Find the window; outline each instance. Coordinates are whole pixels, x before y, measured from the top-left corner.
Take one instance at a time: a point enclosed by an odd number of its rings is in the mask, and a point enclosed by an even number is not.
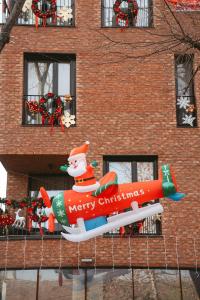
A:
[[[137,17],[134,22],[131,17],[128,20],[128,26],[131,27],[151,27],[153,22],[152,11],[152,1],[150,0],[137,0],[138,8],[138,13]],[[123,21],[119,21],[119,24],[116,23],[116,18],[115,14],[113,10],[113,6],[115,2],[115,0],[102,0],[102,26],[105,27],[115,27],[124,26]],[[128,11],[128,5],[126,1],[123,1],[120,6],[121,10],[125,13],[129,12]]]
[[[118,182],[119,184],[131,182],[142,181],[153,180],[157,178],[157,156],[104,156],[104,173],[111,171],[115,171],[118,176]],[[129,235],[136,234],[161,234],[161,222],[159,216],[153,216],[148,218],[147,218],[141,222],[138,222],[129,226],[129,225],[125,227],[125,233]],[[119,234],[119,230],[111,233]]]
[[[30,125],[42,125],[42,119],[39,113],[35,114],[30,112],[27,108],[26,101],[34,100],[39,101],[40,98],[49,92],[61,97],[61,99],[64,105],[64,112],[68,112],[74,115],[75,113],[75,101],[76,95],[75,84],[76,86],[75,77],[75,55],[59,54],[53,54],[47,53],[43,54],[35,53],[34,54],[26,53],[24,57],[24,102],[24,111],[23,124]],[[49,112],[52,113],[54,109],[52,99],[49,99],[46,104]],[[65,101],[64,95],[70,95],[72,99],[71,101]],[[45,120],[45,124],[48,125],[48,120]]]
[[[63,192],[65,190],[69,190],[72,188],[73,182],[73,178],[68,175],[69,174],[66,174],[62,175],[35,175],[32,177],[30,177],[29,186],[29,195],[32,197],[36,197],[34,198],[40,197],[39,190],[41,186],[44,186],[49,196],[49,197],[53,197],[57,195],[59,192]],[[31,234],[40,234],[39,231],[39,227],[37,222],[32,222],[32,227]],[[54,235],[60,234],[62,230],[62,225],[57,222],[57,220],[55,220],[55,230]],[[43,230],[45,234],[49,234],[48,229],[48,221],[42,223]],[[42,208],[41,214],[44,214],[43,210]]]
[[[200,278],[195,271],[183,270],[161,269],[155,269],[119,268],[98,268],[94,269],[88,268],[83,269],[79,268],[57,269],[19,270],[0,271],[0,299],[5,300],[20,300],[24,299],[33,300],[31,299],[46,300],[62,299],[71,300],[92,300],[97,299],[114,300],[118,299],[129,300],[140,300],[147,299],[158,300],[156,299],[164,300],[168,299],[173,300],[195,300],[199,299],[200,293]]]
[[[0,299],[5,300],[18,300],[25,299],[34,300],[36,299],[37,281],[37,270],[9,270],[5,271],[0,271]]]
[[[181,127],[197,127],[197,110],[195,101],[194,88],[193,59],[193,55],[177,55],[175,58],[176,92],[176,109],[177,121],[177,125]]]
[[[61,17],[53,18],[48,18],[47,17],[45,26],[58,26],[71,27],[75,25],[75,9],[74,0],[57,0],[56,3],[56,13],[59,15],[60,10],[64,7],[65,7],[72,10],[72,17],[68,18],[59,18]],[[0,24],[5,23],[11,12],[13,8],[15,1],[16,0],[0,0]],[[23,9],[22,11],[18,18],[16,22],[17,25],[35,25],[36,21],[36,17],[31,8],[28,9],[24,11]],[[50,5],[49,1],[44,0],[46,1],[40,1],[38,4],[38,8],[44,10],[50,9]],[[42,18],[38,18],[38,25],[42,26],[43,22]]]

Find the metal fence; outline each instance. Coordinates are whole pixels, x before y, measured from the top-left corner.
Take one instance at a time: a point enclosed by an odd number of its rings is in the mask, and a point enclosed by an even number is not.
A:
[[[105,237],[122,237],[150,235],[161,235],[161,220],[159,219],[154,216],[146,218],[143,222],[132,223],[134,224],[132,224],[124,227],[124,233],[120,232],[120,229],[104,234]],[[27,225],[23,228],[16,227],[11,225],[6,227],[0,227],[0,236],[4,237],[9,236],[13,238],[13,239],[18,238],[22,238],[25,236],[29,237],[32,239],[39,238],[41,235],[41,231],[38,224],[36,222],[32,222],[32,225],[31,229],[27,229]],[[61,231],[64,231],[61,225],[57,223],[55,225],[55,229],[54,233],[50,233],[48,230],[48,226],[46,221],[45,223],[42,223],[42,227],[43,235],[50,238],[53,237],[59,237],[61,233]]]
[[[70,27],[75,25],[75,7],[74,0],[58,0],[56,1],[57,13],[59,12],[61,8],[65,7],[66,8],[71,8],[72,12],[73,18],[69,19],[65,22],[63,18],[58,17],[54,18],[47,18],[46,21],[46,26],[66,26]],[[11,12],[14,5],[14,0],[0,0],[0,24],[5,23]],[[17,20],[16,25],[35,25],[36,20],[35,15],[32,10],[33,9],[29,9],[25,12],[22,12]],[[41,9],[44,1],[42,1],[38,3],[38,8]],[[38,20],[38,25],[42,25],[43,21],[40,17]],[[50,5],[46,0],[45,4],[49,6]]]

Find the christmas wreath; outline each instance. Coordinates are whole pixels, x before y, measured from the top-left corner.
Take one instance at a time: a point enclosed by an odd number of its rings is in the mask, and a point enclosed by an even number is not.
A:
[[[47,3],[45,3],[42,5],[42,9],[39,9],[38,6],[38,2],[39,4],[40,0],[33,0],[32,3],[32,7],[31,5],[32,10],[36,17],[36,28],[38,25],[38,18],[42,18],[43,22],[43,26],[47,25],[46,24],[46,19],[52,17],[54,20],[56,17],[56,8],[57,10],[56,4],[56,0],[48,0],[49,4],[50,4],[50,8],[48,9]]]
[[[128,26],[128,20],[131,18],[135,18],[137,16],[138,12],[138,5],[136,1],[137,0],[116,0],[113,6],[113,9],[116,16],[116,23],[119,24],[119,19],[125,21],[125,26]],[[123,2],[127,2],[128,4],[128,11],[127,13],[123,12],[120,6],[122,3]]]
[[[52,93],[48,93],[39,100],[38,110],[40,113],[42,117],[42,122],[43,126],[46,120],[47,120],[50,125],[51,123],[52,127],[56,121],[60,121],[61,124],[61,117],[63,114],[64,106],[62,101],[60,97]],[[51,114],[48,110],[46,106],[46,104],[49,99],[53,99],[52,102],[52,107],[56,109]]]

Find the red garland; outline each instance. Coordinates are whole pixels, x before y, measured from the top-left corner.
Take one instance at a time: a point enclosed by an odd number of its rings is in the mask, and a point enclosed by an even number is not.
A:
[[[0,227],[4,227],[10,225],[12,225],[14,223],[15,219],[10,215],[6,213],[5,214],[1,214],[0,217]]]
[[[43,26],[46,26],[46,19],[52,17],[54,21],[56,17],[56,8],[57,10],[56,4],[56,0],[51,0],[47,1],[50,2],[51,8],[43,11],[38,8],[38,3],[41,1],[39,0],[34,0],[32,1],[32,5],[31,7],[33,12],[36,16],[36,27],[38,26],[38,20],[37,18],[42,18],[43,22]]]
[[[119,19],[124,20],[125,22],[125,26],[128,26],[128,19],[130,15],[130,14],[134,17],[136,17],[138,13],[138,5],[136,1],[137,0],[116,0],[113,6],[113,9],[116,16],[116,23],[119,24]],[[121,10],[120,6],[122,2],[126,2],[128,3],[128,7],[129,13],[125,13]]]

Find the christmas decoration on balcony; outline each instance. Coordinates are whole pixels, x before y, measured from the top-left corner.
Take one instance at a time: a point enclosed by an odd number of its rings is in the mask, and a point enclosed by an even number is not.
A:
[[[32,10],[36,17],[35,23],[36,25],[36,29],[38,26],[38,18],[40,18],[42,19],[42,23],[44,27],[46,26],[46,22],[48,18],[52,18],[54,23],[56,19],[56,11],[57,9],[56,4],[56,0],[47,0],[42,2],[42,9],[39,9],[38,6],[39,2],[40,4],[40,0],[32,0],[32,7],[31,5]],[[48,7],[50,4],[50,8]]]
[[[67,7],[62,7],[57,13],[57,17],[60,18],[62,22],[69,22],[67,21],[72,20],[73,16],[72,13],[72,9]]]
[[[61,116],[63,115],[64,107],[63,103],[60,97],[52,93],[48,93],[39,100],[39,111],[42,117],[42,124],[44,125],[46,120],[47,120],[49,124],[54,125],[56,121],[60,122],[61,120]],[[52,99],[52,107],[55,108],[54,112],[52,113],[49,112],[46,106],[47,102],[50,99]]]
[[[191,100],[190,97],[184,96],[180,96],[182,97],[177,98],[177,105],[179,109],[183,109],[185,110],[185,114],[182,117],[182,124],[189,125],[192,127],[195,125],[193,124],[196,119],[196,118],[193,114],[195,110],[195,105],[193,104],[191,104]]]
[[[195,107],[194,104],[190,104],[186,110],[187,113],[193,113],[195,111]]]
[[[22,11],[24,13],[25,13],[31,10],[32,2],[32,0],[26,0],[23,6]]]
[[[163,206],[159,203],[155,203],[139,208],[145,203],[149,203],[159,198],[167,197],[175,201],[182,199],[185,195],[177,192],[177,187],[175,178],[171,169],[168,165],[163,165],[161,169],[159,179],[147,181],[122,184],[118,184],[117,174],[114,172],[109,172],[98,182],[94,175],[94,169],[97,165],[96,160],[88,164],[86,158],[90,143],[88,141],[79,147],[72,149],[68,158],[68,164],[61,166],[60,170],[66,172],[75,179],[75,183],[71,190],[64,191],[55,196],[51,202],[44,187],[40,187],[40,192],[45,204],[49,209],[49,215],[52,231],[55,218],[69,234],[62,233],[63,237],[69,241],[78,242],[84,241],[110,231],[142,220],[146,218],[163,212]],[[108,216],[115,212],[122,212],[117,215]],[[132,208],[129,212],[125,210]],[[71,227],[68,225],[75,225],[75,227]]]
[[[187,107],[188,105],[189,107],[190,101],[189,97],[182,96],[178,98],[177,99],[177,104],[179,107],[179,109],[183,108],[186,109]]]
[[[30,100],[26,102],[28,109],[32,114],[38,113],[39,111],[39,106],[37,101],[33,100]]]
[[[186,113],[182,118],[182,124],[190,125],[192,127],[195,125],[193,123],[196,118],[197,117],[193,117],[190,113],[190,115],[186,115]]]
[[[65,96],[64,94],[64,99],[67,103],[72,101],[72,96],[70,94],[66,94]]]
[[[65,114],[61,117],[61,121],[65,127],[69,128],[70,126],[75,124],[75,115],[71,115],[69,112],[65,112]]]
[[[38,224],[41,236],[43,233],[43,229],[42,231],[41,223],[46,222],[49,218],[49,217],[45,215],[45,212],[46,206],[42,198],[38,198],[26,197],[28,198],[24,198],[21,200],[17,200],[4,198],[0,198],[0,203],[11,207],[14,209],[18,208],[19,209],[15,212],[16,216],[15,220],[12,216],[8,215],[9,217],[10,223],[5,225],[12,225],[19,228],[24,228],[25,224],[25,218],[19,216],[19,212],[24,208],[27,208],[27,210],[29,221],[29,230],[31,230],[32,225],[32,221],[38,223]],[[2,210],[0,208],[0,216]],[[0,223],[1,221],[1,216],[0,218]]]
[[[25,217],[21,216],[19,216],[19,214],[21,210],[21,208],[19,208],[15,213],[16,215],[14,223],[11,225],[18,228],[24,228],[25,226],[26,221],[25,223]]]
[[[43,208],[47,207],[43,204],[42,205],[39,209],[37,205],[28,208],[28,214],[29,220],[34,222],[38,223],[39,228],[40,232],[40,235],[42,235],[44,234],[43,231],[41,222],[42,223],[47,222],[49,218],[46,215],[43,209]],[[30,223],[29,230],[31,229],[31,225]]]
[[[177,10],[200,10],[200,1],[198,0],[165,0],[169,3],[173,5],[174,5]]]
[[[44,125],[46,121],[50,125],[54,126],[55,122],[60,123],[61,127],[62,126],[61,117],[63,115],[64,109],[64,105],[60,97],[51,93],[49,93],[45,95],[39,100],[39,104],[38,102],[34,100],[29,101],[25,102],[27,103],[28,110],[32,113],[40,113],[42,117],[42,125]],[[54,110],[51,114],[47,108],[47,103],[49,99],[52,99],[52,107]]]
[[[0,227],[5,227],[13,224],[14,222],[14,218],[9,214],[8,214],[7,210],[5,213],[0,207]]]
[[[120,24],[119,20],[125,21],[125,26],[128,26],[129,20],[129,19],[133,19],[137,17],[138,11],[138,5],[136,1],[137,0],[116,0],[113,6],[113,10],[115,14],[116,18],[116,21],[117,25],[121,25]],[[122,2],[126,2],[128,5],[128,12],[123,12],[122,8],[121,7]]]

